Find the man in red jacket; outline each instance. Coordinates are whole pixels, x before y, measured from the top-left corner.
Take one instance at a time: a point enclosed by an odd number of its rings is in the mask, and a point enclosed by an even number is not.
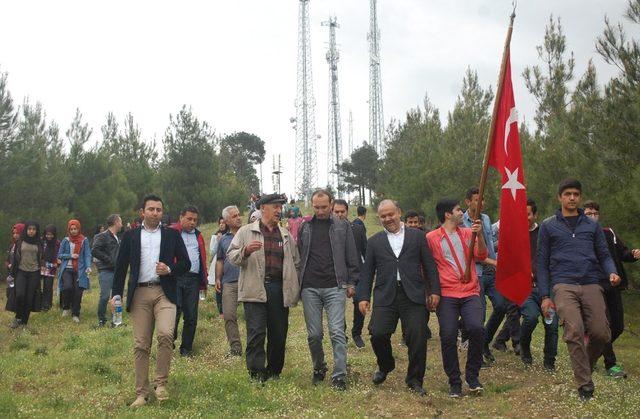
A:
[[[177,339],[179,322],[182,313],[184,313],[184,318],[180,351],[181,356],[191,356],[193,352],[193,344],[197,323],[199,295],[200,290],[206,290],[208,274],[206,264],[206,250],[203,237],[197,228],[199,215],[198,210],[195,206],[189,205],[183,208],[180,214],[179,222],[170,226],[175,230],[179,231],[185,244],[191,263],[191,270],[177,278],[177,309],[174,333],[174,340]]]

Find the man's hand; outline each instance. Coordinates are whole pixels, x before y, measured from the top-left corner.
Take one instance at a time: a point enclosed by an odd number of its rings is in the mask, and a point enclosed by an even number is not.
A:
[[[87,268],[86,269],[86,274],[89,275],[90,275],[92,271],[90,267],[89,267]]]
[[[633,249],[632,252],[633,257],[637,260],[640,259],[640,249]]]
[[[472,223],[471,230],[472,232],[477,234],[481,234],[482,230],[482,224],[481,220],[477,219],[478,220],[474,220],[473,225]]]
[[[497,267],[497,260],[489,258],[487,258],[481,262],[483,263],[481,264],[485,265],[489,265],[495,267]]]
[[[254,252],[262,248],[262,242],[258,240],[253,240],[255,241],[252,241],[246,246],[244,251],[245,255],[245,256],[249,256]]]
[[[221,284],[221,280],[217,279],[215,281],[215,289],[217,293],[220,293],[221,291],[222,286]]]
[[[621,280],[620,276],[614,273],[612,273],[611,275],[610,273],[609,279],[612,286],[617,286],[620,284]]]
[[[367,313],[370,309],[370,302],[368,301],[360,301],[358,305],[360,311],[363,316],[366,316]]]
[[[347,286],[346,294],[347,298],[350,298],[354,297],[355,293],[355,288],[351,286],[349,286],[348,288]]]
[[[77,254],[72,254],[71,257],[71,259],[78,259],[79,255]]]
[[[551,298],[547,297],[548,298],[543,299],[541,305],[542,314],[546,317],[549,309],[553,306],[553,302],[552,302]]]
[[[439,304],[440,298],[440,296],[436,294],[433,294],[428,297],[427,304],[429,311],[430,311],[434,312],[437,308]]]
[[[156,274],[160,276],[165,276],[170,274],[171,272],[170,268],[165,264],[162,262],[157,262],[156,267]]]

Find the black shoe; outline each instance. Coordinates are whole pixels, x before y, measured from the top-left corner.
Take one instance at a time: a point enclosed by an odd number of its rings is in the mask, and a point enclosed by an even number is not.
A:
[[[458,398],[462,397],[462,386],[458,384],[459,385],[451,385],[450,388],[449,393],[449,397],[454,398]]]
[[[522,354],[521,357],[521,359],[524,365],[527,366],[531,366],[533,362],[533,360],[531,356],[529,354],[529,356]]]
[[[180,348],[180,355],[183,357],[191,357],[193,356],[193,352],[194,351],[183,348]]]
[[[507,351],[507,347],[505,343],[500,341],[495,340],[491,347],[496,350],[501,352],[505,352]]]
[[[281,374],[270,371],[266,372],[265,381],[271,379],[269,380],[279,381],[280,379],[280,375]]]
[[[587,401],[593,397],[594,389],[594,388],[593,384],[582,385],[578,390],[580,401]]]
[[[491,363],[495,362],[495,358],[491,352],[488,345],[485,345],[483,349],[483,355],[484,361],[485,359],[487,363]]]
[[[317,386],[320,382],[324,381],[326,374],[327,370],[326,369],[322,369],[320,370],[315,370],[313,371],[312,384]]]
[[[356,347],[360,349],[364,348],[365,346],[365,344],[361,336],[359,335],[355,336],[353,336],[353,340]]]
[[[374,373],[373,378],[372,380],[373,384],[378,385],[382,383],[386,380],[387,376],[388,373],[379,370]]]
[[[99,320],[98,327],[101,328],[105,326],[106,322],[105,320]]]
[[[267,376],[265,372],[263,371],[249,371],[250,378],[251,380],[260,384],[264,384],[267,380]]]
[[[10,324],[9,328],[15,329],[22,325],[22,321],[19,319],[14,318]]]
[[[347,390],[347,386],[346,381],[343,377],[338,377],[340,378],[336,378],[332,379],[331,383],[331,387],[339,391],[345,391]]]
[[[555,372],[555,361],[551,360],[545,360],[544,363],[544,367],[546,371],[551,372]]]
[[[420,396],[425,396],[426,394],[425,390],[423,389],[422,385],[421,385],[417,383],[410,383],[412,384],[408,384],[408,388],[413,392]]]
[[[484,388],[480,382],[476,379],[468,383],[470,392],[475,394],[479,394],[483,392]]]
[[[232,348],[229,353],[230,356],[234,357],[238,357],[242,356],[242,349],[234,348]]]

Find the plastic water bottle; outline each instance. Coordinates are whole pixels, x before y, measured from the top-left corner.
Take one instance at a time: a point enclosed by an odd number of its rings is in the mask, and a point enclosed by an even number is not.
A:
[[[554,307],[549,307],[549,308],[546,315],[544,317],[544,322],[548,325],[552,324],[554,320],[555,314],[556,316],[556,311]]]
[[[122,324],[122,301],[120,296],[116,296],[114,304],[115,304],[115,309],[113,315],[113,324],[114,326],[118,326]]]
[[[199,293],[199,297],[200,301],[204,301],[206,297],[206,291],[204,290],[200,290]]]

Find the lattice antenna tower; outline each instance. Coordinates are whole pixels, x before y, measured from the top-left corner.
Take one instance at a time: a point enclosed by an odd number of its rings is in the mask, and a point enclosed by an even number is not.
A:
[[[370,61],[369,68],[369,145],[370,143],[381,157],[385,151],[383,109],[380,64],[380,32],[378,27],[377,12],[377,0],[370,0],[370,29],[368,35]]]
[[[326,54],[326,58],[329,68],[329,98],[328,121],[328,134],[327,138],[328,148],[327,160],[328,178],[328,185],[332,186],[336,189],[338,197],[341,197],[341,181],[339,173],[339,166],[342,162],[342,139],[339,97],[338,70],[339,53],[337,49],[336,40],[336,30],[339,26],[336,17],[330,17],[328,21],[322,22],[322,25],[329,27],[329,48]]]
[[[276,194],[277,193],[281,193],[281,176],[282,172],[281,161],[281,156],[279,153],[276,160],[276,155],[273,155],[273,162],[272,179],[272,183]]]
[[[313,91],[309,7],[309,0],[299,0],[298,29],[297,89],[296,104],[296,117],[291,120],[295,125],[296,135],[295,186],[298,193],[308,200],[317,182],[316,136],[315,125],[315,101]]]

